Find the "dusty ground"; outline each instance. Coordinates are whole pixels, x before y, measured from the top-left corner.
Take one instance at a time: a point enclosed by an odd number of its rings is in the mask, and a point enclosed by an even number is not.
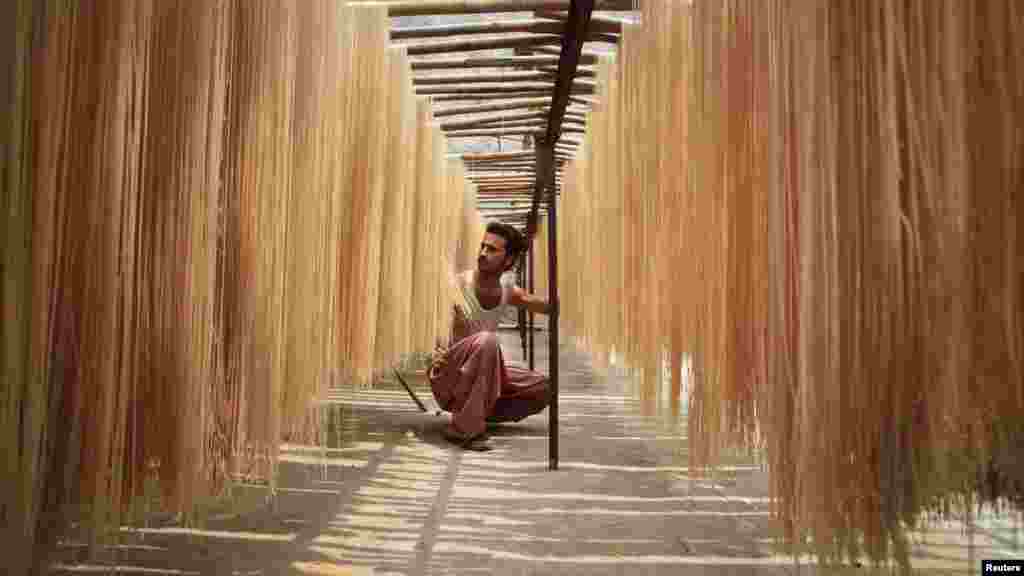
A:
[[[494,452],[473,454],[451,447],[439,436],[444,417],[419,412],[402,389],[386,386],[371,390],[337,392],[331,399],[338,409],[328,452],[300,446],[286,446],[279,497],[272,508],[258,508],[264,488],[243,488],[251,512],[212,519],[203,531],[189,532],[167,526],[129,535],[104,565],[80,561],[69,546],[62,551],[55,574],[97,573],[118,565],[118,573],[272,576],[308,574],[498,575],[713,574],[813,574],[816,570],[774,553],[768,510],[766,474],[748,461],[739,461],[714,478],[689,473],[683,432],[641,417],[624,378],[594,376],[586,356],[565,349],[562,360],[560,469],[548,471],[547,413],[494,430]],[[1024,556],[1019,536],[1009,525],[977,529],[973,557],[959,525],[951,524],[929,535],[927,547],[919,546],[916,566],[937,574],[936,568],[957,568],[963,574],[983,558]],[[508,359],[522,358],[516,333],[505,333],[502,342]],[[538,340],[538,368],[546,371],[546,342]],[[423,400],[433,400],[425,387],[418,391]]]

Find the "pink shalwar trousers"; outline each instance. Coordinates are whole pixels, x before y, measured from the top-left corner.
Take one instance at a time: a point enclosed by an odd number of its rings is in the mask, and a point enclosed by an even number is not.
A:
[[[441,361],[432,365],[428,374],[434,396],[441,407],[453,415],[449,434],[469,440],[485,432],[487,421],[518,421],[543,410],[549,403],[549,381],[547,376],[516,366],[506,366],[496,332],[484,331],[463,338],[450,347]]]

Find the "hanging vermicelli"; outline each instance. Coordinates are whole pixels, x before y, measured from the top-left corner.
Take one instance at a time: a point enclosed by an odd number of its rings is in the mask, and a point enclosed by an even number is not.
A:
[[[0,277],[4,279],[0,291],[0,371],[3,375],[0,385],[0,435],[4,438],[3,469],[8,472],[0,477],[0,534],[9,548],[7,567],[16,574],[26,571],[30,566],[42,504],[41,493],[45,476],[46,452],[40,450],[40,440],[53,422],[49,387],[42,384],[43,368],[36,361],[39,356],[32,343],[41,331],[31,322],[38,317],[38,296],[33,288],[41,281],[33,257],[34,222],[38,213],[34,201],[29,138],[32,115],[31,87],[36,80],[30,60],[34,37],[33,25],[41,15],[37,1],[6,2],[0,9],[0,105],[5,112],[0,121],[0,211]]]
[[[293,91],[294,106],[292,119],[294,180],[287,244],[288,272],[286,290],[288,337],[286,344],[286,385],[283,389],[282,407],[285,436],[294,441],[315,442],[317,433],[309,403],[323,394],[330,377],[328,369],[337,365],[336,339],[337,327],[323,318],[333,318],[338,288],[336,264],[339,244],[336,222],[347,202],[348,185],[337,182],[335,167],[349,158],[350,151],[329,144],[337,141],[343,130],[343,99],[336,96],[340,86],[346,85],[348,76],[343,53],[348,36],[343,8],[335,3],[315,2],[298,5],[296,64]]]
[[[355,382],[365,383],[370,380],[374,357],[373,351],[378,302],[377,281],[379,274],[384,167],[388,156],[385,148],[387,133],[380,129],[387,107],[375,106],[367,111],[361,110],[365,102],[381,99],[389,83],[385,71],[388,22],[385,9],[363,7],[350,11],[353,22],[352,57],[358,59],[352,66],[352,82],[349,108],[352,168],[350,222],[342,241],[343,249],[351,252],[343,295],[347,302],[349,322],[344,325],[344,333],[349,339],[348,371]]]
[[[1021,438],[1022,263],[1020,253],[1020,121],[1022,40],[1012,33],[1024,17],[1016,3],[995,0],[970,4],[763,2],[726,0],[692,3],[647,2],[641,26],[625,26],[617,62],[601,64],[602,102],[592,108],[583,147],[565,175],[565,220],[559,234],[564,319],[596,355],[613,350],[641,375],[641,394],[649,394],[654,354],[670,347],[675,395],[682,392],[683,355],[692,358],[689,425],[691,466],[713,463],[726,445],[764,444],[772,476],[773,510],[793,543],[810,543],[823,562],[864,555],[880,563],[893,557],[908,565],[906,533],[926,511],[969,502],[971,493],[1020,499],[1022,475],[1018,459],[1008,454]],[[584,275],[599,269],[606,280],[596,291]],[[646,308],[670,308],[658,317],[647,316]]]
[[[398,157],[394,167],[403,173],[400,193],[403,201],[400,207],[402,227],[400,237],[402,243],[395,254],[398,273],[401,282],[397,287],[399,304],[402,315],[397,321],[399,322],[395,345],[396,352],[400,354],[408,353],[416,348],[414,327],[409,325],[414,310],[418,279],[415,275],[416,249],[415,239],[418,235],[416,220],[418,175],[417,171],[418,155],[418,142],[421,137],[419,100],[406,88],[403,92],[402,111],[402,138],[399,149],[403,151]],[[411,68],[407,64],[403,64],[403,84],[408,87],[412,82]]]
[[[238,472],[274,482],[276,450],[282,437],[316,442],[310,408],[333,369],[342,368],[365,380],[383,359],[425,348],[446,325],[439,269],[424,271],[422,300],[429,322],[417,323],[400,311],[389,341],[381,340],[376,301],[388,249],[382,245],[383,203],[395,165],[407,164],[395,185],[407,197],[422,181],[425,208],[416,223],[408,201],[398,208],[409,244],[400,248],[396,302],[411,304],[413,243],[437,252],[468,235],[479,237],[479,218],[460,168],[443,163],[445,143],[437,127],[415,121],[415,98],[405,56],[399,56],[397,81],[385,76],[387,16],[382,8],[356,11],[338,3],[215,2],[179,3],[155,0],[69,3],[9,2],[2,7],[3,51],[0,58],[5,114],[0,130],[3,174],[3,400],[0,427],[17,444],[4,451],[8,468],[22,473],[3,480],[4,534],[20,555],[7,563],[18,574],[45,560],[47,549],[75,520],[94,544],[157,479],[163,508],[187,516]],[[424,142],[423,179],[415,174],[417,154],[390,154],[391,131],[370,130],[392,118],[384,106],[363,115],[364,102],[382,102],[395,93],[405,120],[392,124],[401,135],[400,149]],[[445,209],[428,205],[443,190]],[[411,331],[422,324],[424,337],[414,342]]]
[[[409,285],[408,270],[410,266],[409,251],[405,240],[410,231],[406,215],[408,202],[405,182],[409,176],[406,170],[398,167],[384,172],[388,179],[384,191],[382,248],[382,254],[380,283],[381,291],[378,312],[377,346],[375,352],[377,367],[387,366],[397,361],[406,348],[403,343],[408,329],[406,324],[409,317],[407,291]],[[405,150],[410,126],[415,127],[414,119],[407,116],[409,109],[407,102],[411,97],[404,91],[410,72],[403,47],[390,48],[388,59],[390,82],[387,94],[388,110],[388,151]],[[394,161],[407,154],[398,154]]]
[[[292,185],[292,99],[290,89],[294,76],[296,10],[270,0],[252,3],[240,9],[234,47],[231,142],[233,156],[227,167],[227,192],[237,204],[227,209],[238,219],[237,240],[228,249],[237,251],[238,269],[232,296],[238,299],[235,318],[235,373],[243,442],[241,448],[256,458],[245,467],[262,477],[271,479],[282,422],[280,413],[284,372],[286,308],[284,280],[287,268],[285,254]]]
[[[129,398],[131,361],[122,345],[135,339],[129,316],[135,288],[134,253],[143,98],[150,25],[150,3],[141,2],[126,6],[88,3],[20,14],[39,32],[32,55],[39,60],[30,83],[19,86],[33,103],[27,128],[32,150],[23,148],[23,160],[31,159],[32,175],[22,171],[21,196],[30,215],[32,301],[23,309],[32,313],[26,380],[14,385],[29,393],[6,422],[24,427],[17,451],[25,455],[26,492],[22,519],[12,518],[24,556],[14,561],[23,568],[36,560],[65,527],[62,518],[79,517],[94,544],[101,528],[120,521],[123,483],[127,480],[125,403]],[[73,90],[79,98],[65,98]],[[15,8],[29,11],[27,3]]]

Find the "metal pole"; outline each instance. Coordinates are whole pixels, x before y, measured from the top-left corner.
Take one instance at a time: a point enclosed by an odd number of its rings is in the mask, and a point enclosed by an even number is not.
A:
[[[558,469],[558,408],[559,386],[559,319],[557,313],[549,316],[549,367],[551,390],[551,399],[549,409],[549,469],[554,470]],[[548,225],[548,261],[549,265],[548,282],[549,302],[556,303],[558,298],[557,283],[557,230],[556,199],[553,189],[549,194]]]
[[[518,308],[517,320],[521,341],[521,345],[525,359],[527,352],[527,336],[526,313],[523,308]],[[521,275],[525,276],[526,270],[526,262],[525,253],[521,253],[519,260],[519,270]]]
[[[534,314],[529,311],[527,324],[528,350],[528,367],[531,371],[535,369],[535,333]],[[531,242],[531,248],[528,253],[527,258],[527,280],[528,284],[527,291],[532,295],[535,289],[534,268],[534,254]]]

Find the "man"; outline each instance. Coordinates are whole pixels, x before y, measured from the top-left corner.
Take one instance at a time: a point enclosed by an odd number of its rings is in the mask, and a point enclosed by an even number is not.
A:
[[[476,269],[463,272],[456,279],[468,300],[473,302],[468,313],[459,307],[455,307],[452,336],[447,347],[439,347],[428,373],[433,393],[442,408],[452,413],[452,418],[444,433],[447,439],[466,448],[481,451],[491,449],[486,443],[486,421],[517,421],[543,410],[549,402],[548,376],[516,366],[505,366],[497,334],[499,321],[510,307],[519,307],[538,314],[557,314],[557,303],[553,307],[545,299],[526,293],[515,285],[503,286],[500,280],[503,274],[512,268],[525,247],[525,239],[514,227],[501,223],[490,223],[482,240]]]

